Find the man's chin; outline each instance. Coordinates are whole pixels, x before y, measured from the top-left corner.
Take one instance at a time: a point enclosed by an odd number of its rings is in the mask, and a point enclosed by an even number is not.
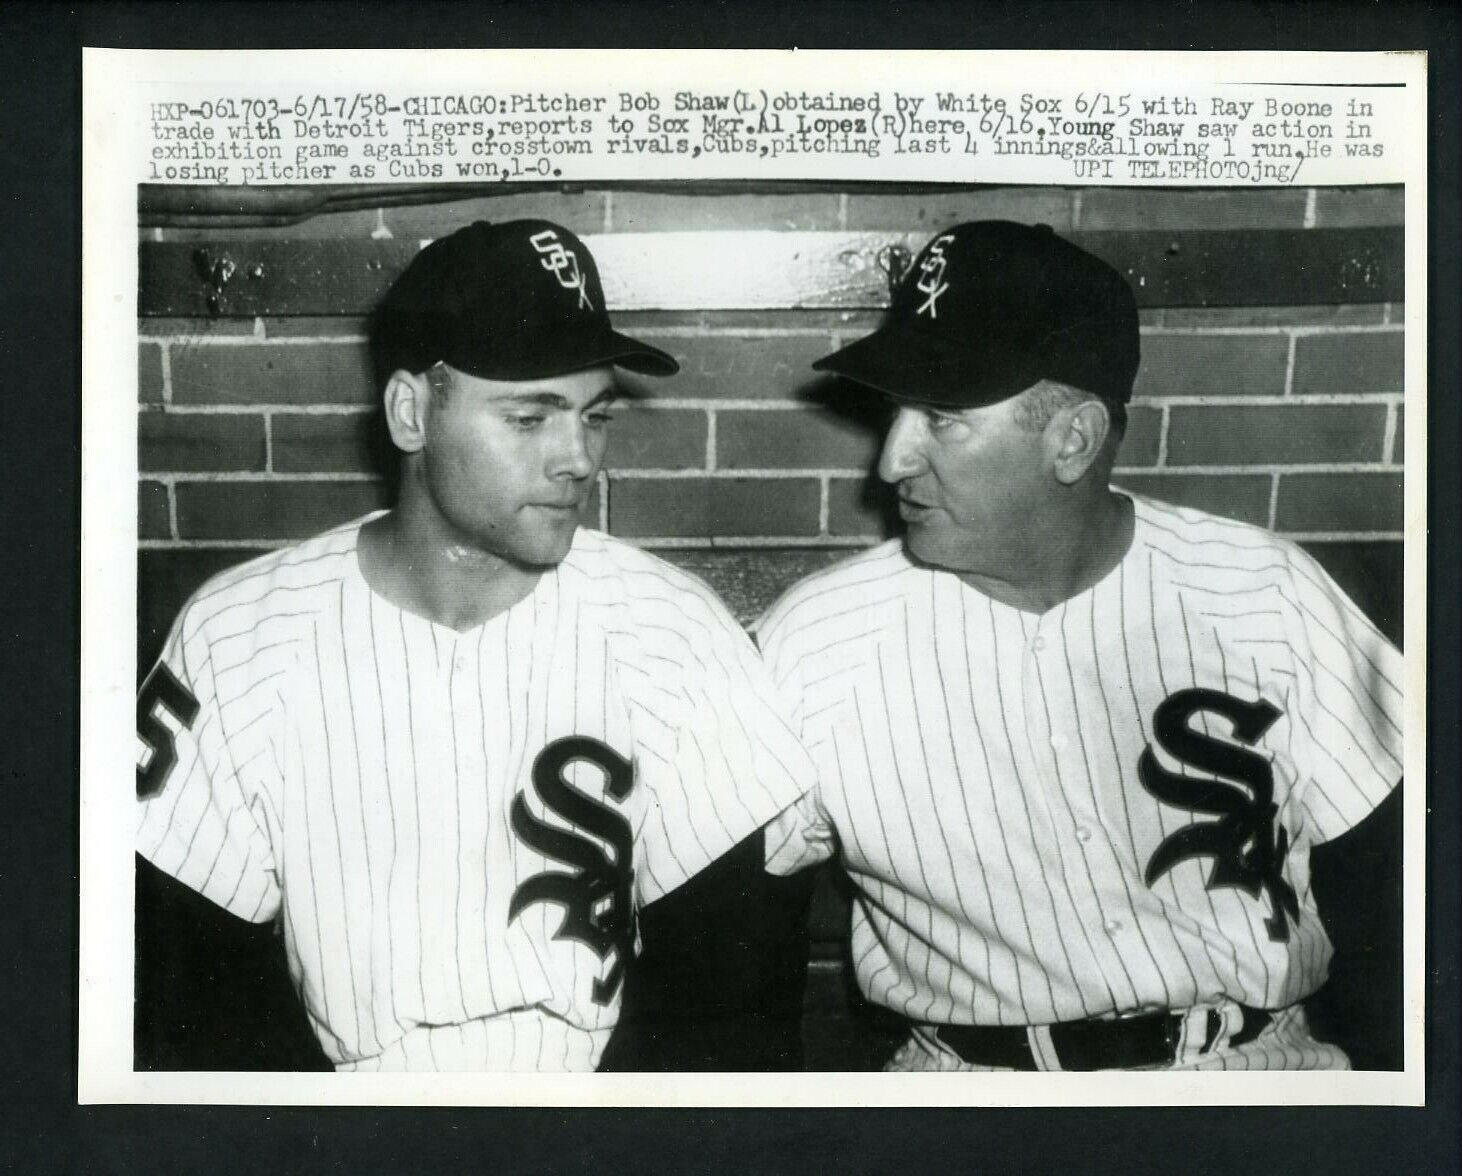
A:
[[[551,533],[536,535],[518,545],[511,555],[513,559],[524,567],[542,570],[550,569],[560,564],[570,551],[579,524],[575,522]]]
[[[915,525],[906,528],[904,536],[905,550],[913,561],[923,566],[957,573],[968,568],[969,560],[968,553],[954,549],[951,544],[940,542],[939,537],[928,528]]]
[[[942,567],[941,546],[927,528],[909,524],[905,529],[904,540],[906,550],[911,557],[921,563]]]

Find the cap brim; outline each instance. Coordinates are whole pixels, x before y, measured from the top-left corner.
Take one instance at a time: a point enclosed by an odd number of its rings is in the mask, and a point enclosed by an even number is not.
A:
[[[551,349],[523,347],[527,337],[500,340],[498,348],[486,355],[477,350],[479,341],[472,339],[462,351],[447,351],[441,358],[451,366],[468,374],[491,380],[532,380],[552,378],[610,364],[649,376],[669,376],[680,370],[677,361],[659,349],[611,329],[586,337],[563,337]]]
[[[657,348],[616,331],[610,331],[611,351],[603,357],[606,361],[640,374],[657,377],[674,375],[680,370],[678,362],[669,354]]]
[[[832,373],[898,400],[949,407],[970,408],[999,402],[1019,393],[1039,378],[1024,370],[1024,365],[992,348],[973,349],[964,341],[958,348],[915,332],[879,330],[812,363],[813,370]]]

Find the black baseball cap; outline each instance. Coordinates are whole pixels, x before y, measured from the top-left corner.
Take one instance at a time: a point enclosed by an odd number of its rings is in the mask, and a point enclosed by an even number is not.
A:
[[[949,407],[978,407],[1010,398],[1043,379],[1055,380],[1121,404],[1129,401],[1139,361],[1138,319],[1134,294],[1124,277],[1105,262],[1056,235],[1049,226],[999,221],[961,223],[937,235],[919,254],[893,296],[886,319],[875,332],[812,364],[816,370],[832,372],[898,399]]]
[[[596,263],[584,243],[570,230],[546,220],[525,219],[498,223],[478,221],[428,244],[410,261],[376,310],[373,328],[379,375],[398,370],[422,372],[441,362],[469,375],[496,380],[533,380],[568,374],[609,362],[652,377],[678,372],[678,362],[661,350],[616,331],[611,324]]]

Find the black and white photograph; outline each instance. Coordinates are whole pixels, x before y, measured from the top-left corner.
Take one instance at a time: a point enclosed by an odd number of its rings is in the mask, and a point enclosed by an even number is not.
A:
[[[824,1106],[859,1101],[948,1105],[1422,1101],[1420,798],[1402,785],[1423,763],[1425,617],[1413,588],[1425,558],[1425,255],[1414,236],[1427,178],[1403,116],[1426,97],[1416,58],[1272,59],[1225,88],[1222,60],[1152,74],[1094,62],[1040,80],[991,54],[550,55],[529,86],[513,53],[487,54],[476,87],[412,54],[360,91],[341,52],[342,82],[303,88],[297,63],[229,53],[210,92],[191,63],[93,55],[93,73],[163,82],[114,95],[135,122],[113,174],[88,171],[108,249],[88,250],[88,396],[110,399],[85,432],[88,590],[124,619],[118,633],[83,630],[84,688],[96,688],[83,787],[82,1095],[131,1101],[559,1101]],[[134,748],[135,802],[94,749]],[[135,403],[91,379],[102,361],[136,371]]]

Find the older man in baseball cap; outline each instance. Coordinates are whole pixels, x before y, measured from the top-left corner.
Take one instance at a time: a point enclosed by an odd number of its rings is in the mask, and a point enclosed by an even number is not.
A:
[[[601,1064],[625,999],[626,975],[643,941],[655,945],[653,905],[730,855],[750,856],[752,880],[762,879],[760,828],[808,788],[812,771],[747,635],[700,581],[652,556],[580,524],[605,456],[617,366],[657,376],[677,370],[668,354],[613,329],[593,256],[573,232],[544,220],[473,224],[422,249],[386,295],[372,324],[386,423],[402,462],[396,506],[222,573],[187,603],[139,697],[138,850],[150,863],[241,921],[279,924],[297,991],[324,1056],[338,1070],[590,1070]],[[722,983],[704,998],[685,1065],[777,1065],[746,1046],[760,1016],[738,1021],[729,990],[754,978],[772,921],[759,914],[714,948]],[[667,1054],[649,1048],[620,1054],[620,1064],[655,1064]],[[708,981],[706,962],[692,958],[675,976]]]
[[[1139,362],[1138,316],[1129,283],[1106,263],[1041,226],[979,221],[951,227],[928,243],[897,291],[883,327],[814,365],[886,396],[893,412],[877,472],[896,490],[904,534],[802,582],[770,611],[759,630],[764,656],[794,704],[801,734],[818,764],[818,786],[767,831],[769,869],[790,873],[838,853],[855,888],[850,949],[862,994],[907,1019],[908,1037],[888,1067],[913,1070],[1342,1068],[1345,1052],[1311,1037],[1302,1002],[1325,982],[1331,949],[1310,885],[1310,848],[1346,832],[1384,800],[1401,776],[1401,657],[1310,557],[1292,544],[1254,527],[1122,491],[1109,483]]]

